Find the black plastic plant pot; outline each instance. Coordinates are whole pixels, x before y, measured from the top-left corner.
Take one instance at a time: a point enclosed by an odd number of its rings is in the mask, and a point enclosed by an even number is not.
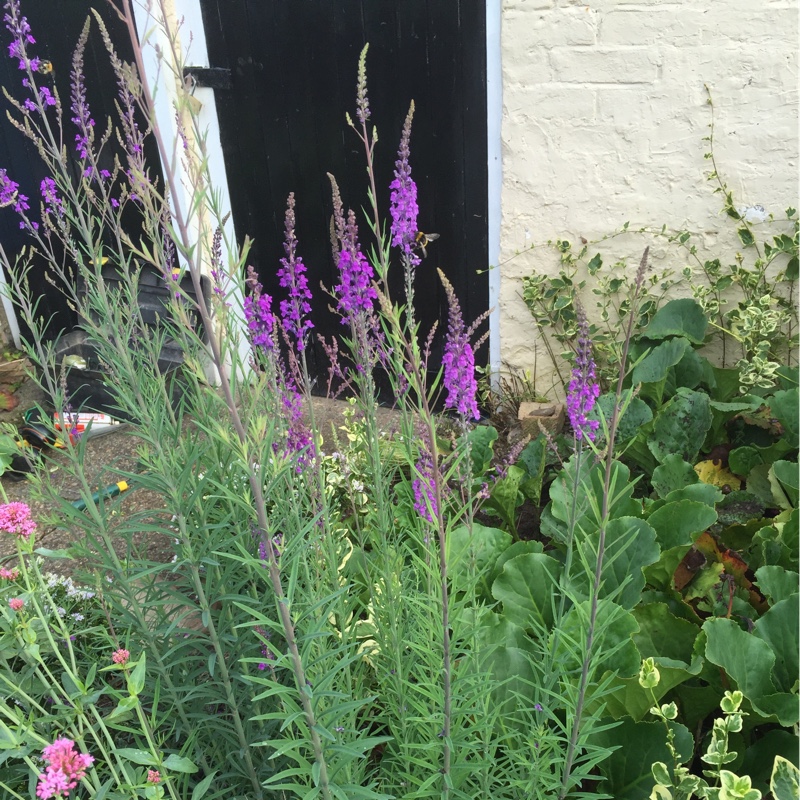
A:
[[[118,419],[133,421],[130,414],[122,414],[117,405],[111,386],[110,371],[98,356],[96,348],[88,339],[88,333],[79,329],[61,337],[56,346],[56,365],[64,367],[66,374],[66,385],[70,404],[75,411],[93,411],[107,413]],[[181,367],[184,359],[181,349],[177,345],[168,343],[162,348],[158,362],[159,373],[168,377],[167,386],[173,406],[179,402],[184,386]]]

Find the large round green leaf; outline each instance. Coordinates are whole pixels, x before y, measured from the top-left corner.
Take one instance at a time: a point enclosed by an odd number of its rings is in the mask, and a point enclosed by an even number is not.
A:
[[[742,630],[733,620],[722,618],[713,618],[705,621],[703,628],[707,635],[706,658],[724,669],[751,703],[756,711],[765,716],[774,715],[782,725],[789,726],[798,723],[798,709],[797,696],[791,693],[777,691],[772,677],[776,664],[776,654],[771,643],[760,637]],[[773,632],[764,630],[764,634]]]
[[[654,418],[650,407],[639,397],[628,398],[624,397],[622,403],[624,411],[618,421],[616,437],[617,443],[628,441],[637,435],[642,427],[648,424]],[[616,393],[608,393],[600,396],[595,407],[590,414],[588,418],[599,420],[601,413],[609,426],[616,403]],[[606,442],[602,425],[597,436],[596,443],[597,447],[602,448]]]
[[[631,378],[633,385],[659,382],[665,379],[670,369],[679,363],[683,358],[687,350],[691,348],[690,342],[684,338],[677,338],[662,342],[640,361],[633,370]]]
[[[643,334],[651,339],[662,339],[681,336],[696,344],[703,344],[708,324],[708,319],[703,309],[693,298],[683,298],[670,301],[660,308]]]
[[[657,561],[661,552],[656,542],[656,533],[646,521],[633,517],[621,517],[607,522],[603,559],[602,580],[599,597],[612,599],[623,608],[631,609],[638,603],[645,584],[644,567]],[[575,565],[573,586],[587,598],[594,578],[594,567],[598,558],[599,531],[587,537],[581,542],[582,562]]]
[[[783,425],[786,437],[794,447],[798,447],[798,437],[800,433],[800,390],[796,387],[789,390],[778,391],[769,401],[770,409],[773,415]]]
[[[491,583],[490,578],[493,573],[495,562],[512,541],[511,535],[497,528],[489,527],[473,522],[472,526],[462,525],[450,531],[446,540],[445,552],[449,575],[456,589],[468,588],[471,580],[476,580],[481,593],[488,593]]]
[[[685,461],[680,454],[670,454],[665,457],[660,465],[654,469],[651,480],[653,488],[660,498],[665,498],[671,492],[700,481],[692,465]]]
[[[678,454],[686,461],[693,462],[699,452],[712,421],[709,397],[705,394],[681,388],[660,410],[654,421],[653,430],[648,439],[648,447],[656,458],[662,462],[669,454]]]
[[[683,500],[678,502],[669,502],[654,511],[647,519],[650,526],[655,529],[659,545],[664,550],[682,545],[691,545],[700,533],[712,526],[717,520],[717,514],[714,508],[700,502],[688,500]]]
[[[656,762],[672,763],[673,759],[667,744],[666,731],[662,722],[636,722],[625,718],[621,724],[593,735],[592,743],[599,747],[615,748],[610,756],[598,765],[600,772],[606,779],[602,784],[603,792],[612,797],[624,800],[648,800],[655,781],[651,772],[651,765]],[[683,725],[674,722],[669,724],[675,735],[675,743],[682,760],[688,760],[692,755],[693,741],[691,734]]]
[[[562,568],[558,561],[542,553],[527,553],[515,557],[504,564],[502,572],[495,580],[492,586],[492,596],[503,603],[504,612],[508,619],[524,628],[543,627],[549,628],[552,624],[554,595]]]

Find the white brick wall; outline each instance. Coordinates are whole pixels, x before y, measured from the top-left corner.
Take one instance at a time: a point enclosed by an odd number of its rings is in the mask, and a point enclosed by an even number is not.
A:
[[[797,87],[798,3],[784,0],[596,0],[590,3],[561,0],[504,0],[502,27],[503,98],[502,138],[503,152],[500,312],[501,357],[510,364],[536,370],[537,386],[547,392],[552,385],[552,370],[521,295],[521,278],[533,271],[556,273],[558,260],[548,248],[525,249],[556,237],[597,239],[630,220],[631,226],[688,226],[713,244],[718,229],[728,226],[719,216],[719,200],[705,180],[708,164],[704,157],[709,110],[703,85],[707,82],[715,98],[717,161],[737,199],[744,204],[760,203],[779,217],[788,205],[798,206],[798,92]],[[627,235],[604,249],[615,257],[625,256],[635,265],[646,241]],[[655,247],[662,266],[683,267],[678,253]],[[732,257],[731,247],[713,255]]]

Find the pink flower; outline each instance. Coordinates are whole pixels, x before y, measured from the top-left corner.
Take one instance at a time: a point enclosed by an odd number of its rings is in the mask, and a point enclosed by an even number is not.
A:
[[[155,770],[148,770],[147,778],[147,782],[153,784],[157,784],[161,781],[161,777],[159,771]]]
[[[112,654],[112,659],[113,663],[124,667],[130,659],[130,653],[128,650],[120,648]]]
[[[7,580],[15,581],[19,576],[19,569],[17,568],[8,569],[4,567],[0,567],[0,579]]]
[[[86,771],[95,760],[92,755],[77,753],[73,740],[62,738],[44,748],[42,756],[48,766],[40,776],[36,792],[36,796],[42,800],[64,796],[77,786],[78,782],[85,776]]]
[[[19,598],[13,598],[9,600],[9,605],[12,610],[16,612],[21,611],[25,604],[23,599]]]
[[[32,517],[30,508],[27,504],[20,502],[13,502],[4,505],[0,505],[0,530],[16,535],[27,540],[36,531],[36,524]]]

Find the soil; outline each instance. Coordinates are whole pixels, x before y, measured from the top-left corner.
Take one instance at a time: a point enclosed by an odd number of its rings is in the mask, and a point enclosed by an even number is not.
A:
[[[110,486],[120,479],[120,473],[136,472],[138,442],[126,425],[95,437],[86,441],[85,473],[90,485],[95,489]],[[47,480],[68,500],[79,500],[81,483],[71,473],[66,457],[54,449],[44,450],[38,469],[48,471]],[[112,501],[113,513],[121,519],[145,512],[157,514],[162,506],[160,496],[152,491],[139,489],[129,491]],[[29,504],[36,520],[48,519],[47,509],[34,491],[30,481],[5,474],[0,478],[7,502],[20,501]],[[330,440],[331,425],[339,428],[344,422],[343,413],[349,406],[347,401],[313,398],[315,422],[326,440]],[[15,392],[21,403],[12,411],[0,412],[0,421],[21,426],[24,412],[38,404],[47,408],[44,393],[29,379]],[[134,543],[141,554],[154,561],[169,562],[174,554],[171,544],[161,534],[143,532]],[[36,541],[37,546],[53,550],[65,549],[75,540],[76,532],[61,524],[40,525]],[[391,432],[399,426],[399,413],[392,409],[378,408],[378,422],[382,430]],[[0,536],[0,563],[15,554],[15,544],[12,538]],[[69,561],[58,561],[52,568],[59,567],[64,574],[74,571],[79,565]]]

